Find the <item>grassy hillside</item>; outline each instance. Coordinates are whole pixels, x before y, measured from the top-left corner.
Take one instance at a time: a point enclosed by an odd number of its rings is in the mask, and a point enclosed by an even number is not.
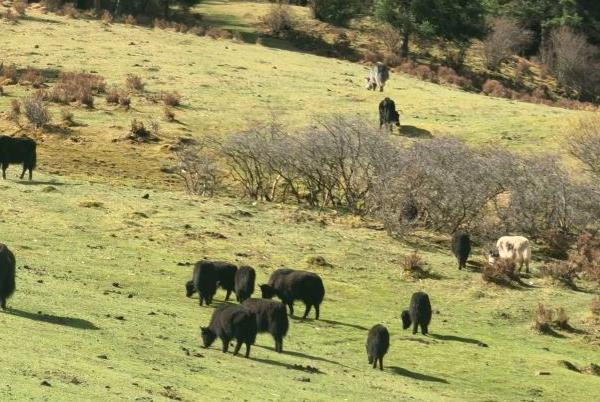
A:
[[[477,272],[458,272],[445,244],[414,236],[402,244],[358,221],[329,214],[319,215],[282,206],[244,204],[229,200],[189,199],[178,193],[113,187],[45,176],[30,184],[8,181],[2,184],[1,228],[3,241],[12,247],[18,258],[18,290],[9,303],[13,310],[0,315],[5,348],[14,352],[5,353],[0,378],[2,399],[47,398],[51,400],[95,399],[160,400],[171,395],[187,400],[211,399],[286,400],[538,400],[593,400],[599,378],[572,372],[558,366],[557,360],[567,360],[581,366],[600,361],[599,333],[594,331],[588,312],[592,294],[546,287],[534,277],[531,288],[509,290],[483,284]],[[320,321],[293,319],[283,355],[275,354],[271,337],[261,334],[249,360],[222,354],[217,346],[204,350],[199,345],[198,326],[208,322],[213,307],[198,307],[196,299],[186,299],[183,284],[190,277],[191,267],[178,265],[206,256],[248,263],[256,267],[261,284],[272,270],[283,265],[313,270],[323,276],[327,292]],[[399,315],[414,291],[423,289],[430,294],[435,312],[429,338],[401,331]],[[536,335],[529,329],[536,302],[565,307],[579,333],[562,332],[560,337]],[[380,321],[392,331],[391,347],[384,374],[369,368],[363,347],[368,327]],[[414,281],[402,279],[398,260],[414,247],[420,249],[439,279]],[[322,255],[333,267],[308,266],[308,257]],[[299,365],[315,367],[322,373],[312,374],[298,370]],[[537,370],[552,372],[550,376],[536,377]],[[223,300],[223,291],[218,291],[216,306]],[[223,234],[227,239],[216,239],[210,232]],[[151,194],[148,200],[140,198],[147,191]],[[51,387],[39,385],[47,380]]]
[[[416,80],[400,74],[393,75],[384,94],[366,91],[362,86],[367,67],[359,65],[258,44],[249,44],[117,24],[106,26],[97,21],[67,19],[33,11],[14,26],[0,21],[0,29],[4,38],[2,60],[5,64],[46,69],[49,76],[57,71],[84,70],[105,76],[109,84],[123,85],[127,74],[139,74],[147,84],[145,94],[133,96],[131,111],[107,105],[105,99],[97,97],[94,109],[70,106],[78,125],[44,134],[43,157],[40,168],[48,172],[101,176],[137,182],[174,184],[158,170],[172,156],[163,146],[179,136],[223,135],[274,116],[293,127],[305,127],[315,115],[338,113],[377,121],[377,105],[383,96],[390,96],[397,102],[407,134],[423,129],[434,135],[455,135],[475,144],[496,144],[518,149],[560,149],[565,130],[572,120],[585,113],[477,95]],[[134,147],[113,140],[126,133],[133,118],[160,121],[163,141],[157,145]],[[152,99],[162,91],[179,91],[185,103],[175,111],[177,122],[164,122],[162,105]],[[0,97],[0,110],[7,111],[11,99],[20,99],[32,91],[29,87],[4,86],[5,96]],[[0,130],[11,133],[18,127],[0,119]],[[51,106],[55,123],[60,123],[60,107]],[[235,16],[220,17],[217,13],[212,19],[233,21]],[[136,159],[136,164],[130,164],[131,157]]]
[[[132,109],[127,112],[96,97],[95,108],[50,106],[56,126],[47,132],[21,131],[39,140],[38,164],[33,183],[14,180],[20,167],[11,166],[8,180],[0,183],[0,242],[8,244],[17,256],[17,291],[9,303],[11,310],[0,314],[5,351],[0,369],[0,400],[274,400],[371,400],[590,401],[597,395],[600,377],[568,371],[558,363],[564,359],[581,367],[600,362],[600,327],[588,308],[598,291],[581,282],[582,292],[550,286],[533,274],[519,290],[484,284],[475,269],[459,272],[448,250],[448,239],[424,233],[394,241],[371,222],[326,211],[319,213],[276,204],[243,202],[232,198],[190,198],[179,191],[180,183],[159,169],[174,162],[167,146],[183,136],[224,135],[273,116],[295,128],[305,127],[314,115],[337,113],[377,120],[377,104],[385,94],[396,100],[405,125],[439,135],[456,135],[473,144],[495,144],[525,151],[559,150],[568,123],[584,113],[475,95],[394,74],[384,95],[363,90],[364,66],[277,48],[281,43],[241,43],[123,25],[70,19],[32,11],[15,25],[0,22],[1,62],[46,69],[49,75],[59,70],[83,70],[103,75],[109,83],[123,85],[127,73],[140,74],[147,84],[146,94],[133,95]],[[204,257],[229,260],[254,266],[261,284],[276,267],[288,266],[321,274],[327,288],[320,321],[293,319],[283,354],[274,353],[272,338],[261,334],[249,360],[220,353],[217,342],[211,349],[201,349],[198,327],[207,324],[214,307],[199,307],[196,299],[186,299],[183,286],[192,274],[190,264]],[[417,289],[429,292],[435,312],[428,337],[401,330],[399,315]],[[566,309],[576,330],[552,336],[537,335],[529,328],[538,302]],[[391,347],[383,374],[368,367],[364,345],[368,328],[382,322],[391,331]],[[161,121],[161,143],[137,146],[121,140],[133,118]],[[243,13],[224,12],[224,2],[212,1],[201,6],[207,22],[254,31],[254,20]],[[417,248],[425,258],[434,274],[431,279],[413,280],[403,277],[399,265],[405,254]],[[175,110],[177,123],[163,121],[163,105],[151,99],[164,90],[181,92],[185,103]],[[34,90],[29,87],[11,84],[0,98],[0,113]],[[76,127],[64,127],[59,123],[61,107],[74,112]],[[320,255],[332,264],[331,268],[308,265],[308,258]],[[1,132],[15,133],[19,127],[0,117]],[[218,291],[215,306],[222,304],[224,292]],[[251,4],[249,14],[264,6]],[[481,249],[472,258],[480,260]]]

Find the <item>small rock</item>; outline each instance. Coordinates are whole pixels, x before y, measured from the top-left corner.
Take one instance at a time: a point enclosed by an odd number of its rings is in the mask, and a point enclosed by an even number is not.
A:
[[[40,385],[50,387],[52,386],[48,381],[44,380],[40,383]]]
[[[482,342],[479,342],[478,341],[477,346],[487,348],[488,346],[487,344]]]
[[[144,199],[148,199],[150,198],[150,194],[147,193],[143,196],[141,197]]]
[[[119,316],[115,316],[115,319],[123,321],[125,320],[125,317],[121,315]]]
[[[128,295],[129,300],[130,299],[134,297],[135,296],[131,293],[129,294]]]
[[[37,282],[37,283],[41,283],[40,284],[45,282],[41,279],[40,278]]]
[[[98,355],[97,358],[105,360],[108,360],[108,356],[104,354],[100,355]]]
[[[112,282],[112,286],[118,288],[120,288],[120,284],[118,282],[114,282],[113,284]]]
[[[538,376],[546,376],[551,375],[551,373],[547,371],[537,371],[536,374]]]
[[[311,382],[311,379],[308,377],[299,377],[301,378],[296,378],[297,381],[304,382]]]

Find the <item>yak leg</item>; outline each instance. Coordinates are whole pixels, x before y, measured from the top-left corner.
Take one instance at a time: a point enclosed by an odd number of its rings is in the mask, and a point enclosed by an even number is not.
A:
[[[2,163],[2,175],[3,179],[6,179],[6,169],[8,168],[9,164],[7,163]]]
[[[236,355],[238,354],[240,349],[242,345],[242,341],[238,339],[236,343],[235,350],[234,348],[234,353],[232,354]]]
[[[413,324],[413,334],[417,334],[418,330],[418,323],[415,319],[415,322]]]
[[[248,342],[246,342],[246,350],[245,357],[248,358],[249,358],[251,346],[252,345]]]
[[[305,306],[305,313],[304,311],[303,319],[306,319],[310,311],[312,305],[307,303]]]
[[[380,370],[383,370],[383,357],[380,357],[379,360],[379,366]]]
[[[314,306],[316,313],[315,319],[318,320],[319,320],[320,312],[320,306],[317,304],[314,305]]]

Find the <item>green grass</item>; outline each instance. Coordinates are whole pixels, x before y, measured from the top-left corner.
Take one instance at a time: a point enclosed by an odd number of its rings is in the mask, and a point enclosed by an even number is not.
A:
[[[557,360],[568,360],[581,367],[600,360],[598,323],[590,318],[590,302],[597,291],[584,284],[582,293],[550,286],[535,276],[528,280],[533,286],[518,291],[484,284],[477,272],[458,272],[445,239],[423,233],[397,241],[359,219],[327,212],[319,214],[277,204],[243,202],[230,198],[201,199],[184,196],[177,180],[160,172],[160,167],[174,162],[165,145],[182,136],[223,135],[274,116],[294,128],[305,127],[315,115],[335,113],[377,120],[376,107],[383,95],[392,97],[402,111],[403,123],[441,135],[456,135],[473,144],[490,144],[525,151],[558,150],[569,121],[585,113],[480,96],[394,74],[384,95],[362,89],[365,66],[254,44],[239,43],[116,24],[106,27],[97,21],[75,20],[30,12],[30,17],[13,26],[0,21],[3,62],[40,68],[95,71],[121,86],[128,72],[144,76],[149,94],[172,89],[184,94],[184,105],[176,110],[178,123],[162,122],[162,106],[136,95],[130,112],[109,106],[99,97],[93,110],[69,105],[79,125],[63,133],[22,131],[39,139],[39,167],[33,183],[13,181],[20,168],[11,166],[8,180],[0,184],[0,238],[17,256],[17,291],[8,304],[13,310],[0,314],[5,351],[0,372],[0,400],[164,400],[178,396],[184,400],[470,400],[493,401],[552,400],[590,401],[597,392],[599,378],[562,369]],[[217,346],[201,349],[197,327],[207,324],[213,310],[185,297],[184,286],[192,267],[178,265],[205,257],[254,265],[261,284],[276,267],[287,266],[315,271],[323,277],[327,292],[320,321],[293,319],[284,354],[275,354],[271,337],[261,334],[249,360],[221,354]],[[428,338],[401,330],[399,316],[416,290],[428,291],[435,311]],[[207,2],[200,9],[208,20],[252,33],[256,26],[243,7],[255,14],[265,5],[242,3]],[[561,332],[562,338],[537,335],[529,329],[537,302],[567,309],[573,326],[584,333]],[[378,322],[387,325],[392,335],[384,373],[369,368],[364,347],[367,329]],[[163,142],[158,145],[135,145],[113,140],[125,133],[132,118],[161,120]],[[440,279],[409,280],[403,277],[398,262],[412,249],[419,249]],[[0,101],[0,111],[32,91],[22,86],[6,86]],[[307,259],[320,254],[334,266],[326,268],[308,266]],[[311,374],[296,369],[294,365],[317,367],[323,374]],[[0,130],[16,132],[17,127],[0,118]],[[219,232],[228,238],[216,240],[205,232]],[[50,107],[57,123],[60,107]],[[551,376],[535,376],[536,371],[549,371]],[[216,306],[222,302],[224,292],[218,291]],[[251,212],[252,217],[241,217],[239,210]]]
[[[133,399],[142,397],[160,400],[168,387],[184,400],[239,399],[239,394],[250,400],[468,400],[592,400],[599,380],[594,376],[574,373],[558,366],[557,361],[565,359],[582,366],[600,360],[598,333],[589,319],[591,294],[547,287],[538,278],[531,279],[534,287],[519,291],[485,285],[477,272],[458,272],[445,244],[428,237],[413,237],[398,243],[359,220],[327,213],[320,216],[290,207],[260,203],[251,204],[225,199],[191,199],[179,193],[130,188],[40,176],[34,183],[2,182],[3,203],[0,207],[2,241],[11,246],[17,257],[17,291],[8,304],[13,310],[0,315],[6,351],[0,371],[1,399],[48,398],[55,400]],[[264,282],[275,268],[285,266],[316,271],[324,278],[326,292],[321,321],[293,319],[283,354],[274,353],[270,336],[260,335],[249,360],[222,354],[217,345],[207,350],[201,348],[197,327],[208,322],[213,307],[202,307],[184,295],[184,282],[190,277],[191,267],[177,265],[206,257],[252,264],[257,270],[259,284]],[[563,339],[531,333],[532,311],[538,302],[565,307],[575,328],[586,331],[587,335],[562,332]],[[401,330],[399,315],[416,289],[428,291],[435,311],[428,338]],[[381,322],[391,331],[391,348],[385,360],[386,370],[382,373],[369,367],[364,349],[367,328]],[[402,277],[398,261],[413,248],[418,248],[441,279],[409,280]],[[309,267],[306,260],[318,254],[334,265],[330,268]],[[324,374],[311,374],[293,369],[293,365],[315,366]],[[214,239],[204,233],[212,231],[225,235],[228,239]],[[534,376],[537,370],[552,372],[547,378]],[[218,291],[216,305],[220,305],[225,293]],[[240,217],[239,210],[251,212],[252,217]],[[53,386],[49,388],[39,385],[44,379]],[[149,201],[140,197],[149,191]]]

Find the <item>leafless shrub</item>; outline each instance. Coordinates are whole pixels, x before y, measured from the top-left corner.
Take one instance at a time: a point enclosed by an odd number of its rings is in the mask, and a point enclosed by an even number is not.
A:
[[[484,281],[506,286],[506,285],[510,285],[514,282],[518,282],[520,281],[518,273],[516,270],[516,265],[513,261],[505,259],[498,259],[493,263],[485,263],[482,270],[482,278]]]
[[[142,143],[155,142],[160,141],[156,133],[158,130],[158,126],[154,126],[151,121],[151,129],[146,128],[145,124],[137,119],[133,119],[131,122],[130,130],[126,137],[128,139],[134,142]]]
[[[570,253],[568,262],[581,271],[583,276],[590,281],[594,281],[600,284],[600,237],[597,232],[586,231],[578,237],[576,251]]]
[[[123,22],[128,25],[136,25],[137,23],[136,19],[133,15],[129,14],[124,18]]]
[[[98,75],[85,73],[73,72],[62,72],[59,76],[58,83],[48,91],[44,91],[44,99],[56,103],[67,104],[71,102],[77,101],[81,104],[92,108],[94,104],[94,95],[105,91],[105,82],[104,78]]]
[[[600,114],[595,114],[588,117],[580,119],[577,125],[571,129],[568,135],[568,150],[573,156],[583,163],[590,173],[594,175],[600,181]]]
[[[532,33],[522,28],[513,20],[503,17],[492,18],[489,24],[490,29],[489,33],[483,42],[483,54],[487,67],[491,69],[496,69],[506,60],[519,51],[531,41],[532,37]]]
[[[413,252],[404,256],[401,262],[401,267],[403,274],[408,277],[416,279],[420,279],[425,278],[429,276],[429,272],[426,267],[427,263],[423,257],[419,255],[417,251],[413,251]]]
[[[17,0],[13,2],[13,7],[19,16],[25,16],[28,4],[28,0]]]
[[[593,187],[583,183],[574,182],[566,171],[558,157],[551,155],[541,156],[513,156],[511,164],[505,164],[503,171],[496,172],[496,176],[500,176],[507,195],[505,202],[498,202],[494,204],[497,216],[506,230],[524,233],[534,238],[549,233],[576,233],[581,231],[591,222],[597,222],[599,194]]]
[[[4,82],[4,83],[8,85],[17,83],[18,81],[18,74],[16,66],[14,65],[5,66],[3,63],[0,63],[0,77]]]
[[[181,96],[178,92],[174,91],[175,92],[163,92],[161,96],[162,99],[165,105],[173,107],[180,106],[181,102]]]
[[[45,80],[44,76],[43,76],[41,70],[29,67],[22,73],[18,80],[19,84],[24,85],[30,85],[35,88],[40,88],[44,84]]]
[[[547,308],[541,303],[539,303],[534,313],[534,318],[533,329],[540,333],[546,334],[553,333],[552,326],[553,319],[554,315],[552,310]]]
[[[482,92],[487,95],[497,97],[507,97],[508,91],[499,81],[491,79],[485,81],[482,87]]]
[[[104,10],[101,17],[102,22],[106,25],[108,25],[112,23],[113,21],[113,16],[110,11],[106,10]]]
[[[555,30],[550,34],[550,38],[543,54],[543,61],[547,68],[555,74],[559,83],[565,87],[584,97],[593,98],[597,96],[600,88],[600,68],[596,58],[598,49],[589,44],[584,36],[575,32],[570,28],[566,27],[562,27]]]
[[[166,121],[170,122],[174,122],[175,120],[175,114],[170,108],[166,107],[164,109],[164,116]]]
[[[560,307],[556,309],[556,317],[553,323],[555,326],[561,329],[565,330],[569,330],[572,328],[569,324],[569,318],[564,308]]]
[[[145,85],[145,84],[140,76],[133,74],[128,74],[126,78],[126,87],[130,90],[139,92],[143,92]]]
[[[75,7],[73,3],[65,3],[58,13],[60,15],[65,16],[69,18],[76,19],[81,17],[79,10]]]
[[[547,263],[540,267],[540,272],[543,277],[550,278],[555,283],[561,284],[573,289],[577,289],[574,280],[579,277],[579,273],[581,270],[576,266],[565,261],[553,261]]]
[[[129,109],[131,105],[131,100],[130,96],[126,93],[125,92],[121,92],[119,95],[119,99],[118,100],[119,106],[123,107],[125,110],[129,110]]]
[[[65,109],[62,109],[61,112],[61,118],[62,122],[68,126],[72,126],[75,125],[73,113]]]
[[[106,92],[106,102],[109,104],[113,104],[115,105],[119,103],[119,99],[121,95],[121,90],[117,87],[110,87]]]
[[[175,152],[178,160],[176,174],[183,179],[188,193],[196,195],[207,196],[213,196],[220,187],[223,179],[219,164],[218,157],[213,150],[208,147],[195,144],[183,146]]]
[[[397,55],[400,51],[401,46],[403,41],[401,36],[398,30],[389,25],[385,25],[380,31],[379,35],[386,49],[389,53]]]
[[[18,14],[11,9],[7,9],[3,15],[4,20],[12,24],[13,24],[17,23],[19,16]]]
[[[37,128],[41,128],[47,124],[50,120],[50,117],[48,109],[43,103],[42,98],[39,96],[34,95],[23,100],[24,112],[25,116],[32,125]]]
[[[8,119],[18,125],[19,123],[19,119],[21,115],[21,104],[18,100],[14,99],[12,99],[10,104],[10,108],[9,112]]]
[[[281,35],[293,29],[294,21],[294,17],[288,5],[277,4],[272,6],[266,14],[260,18],[261,22],[270,33],[274,35]]]
[[[393,163],[386,167],[377,179],[372,207],[384,223],[388,231],[400,233],[415,225],[451,232],[462,226],[473,227],[486,212],[486,206],[505,190],[498,178],[498,172],[509,156],[502,152],[484,151],[477,151],[454,139],[444,138],[415,143],[409,150],[396,150]]]

